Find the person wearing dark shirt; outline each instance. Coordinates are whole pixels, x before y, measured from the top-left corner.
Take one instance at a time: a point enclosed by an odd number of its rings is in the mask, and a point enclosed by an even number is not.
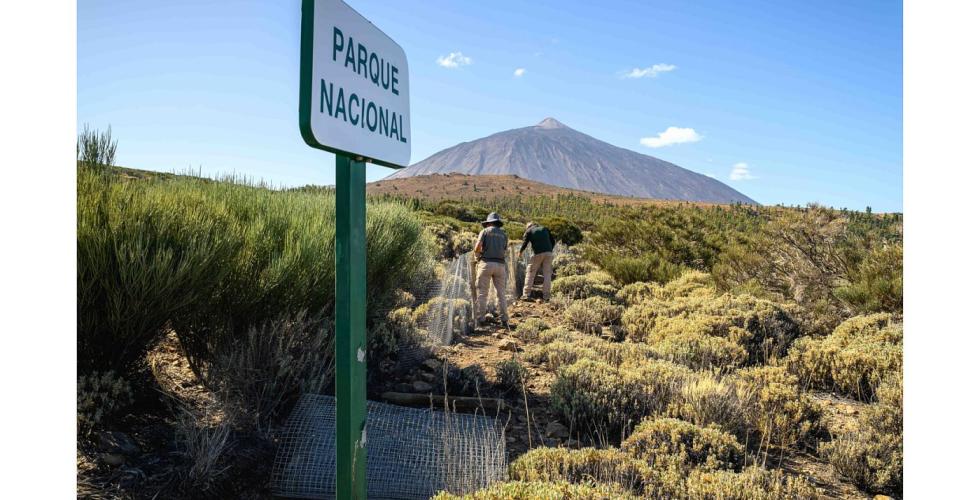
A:
[[[539,271],[543,274],[542,294],[545,302],[550,301],[553,253],[555,241],[549,230],[545,227],[528,221],[523,238],[523,243],[520,249],[520,253],[524,252],[525,248],[530,244],[533,254],[527,268],[522,296],[522,300],[528,300],[536,276]]]

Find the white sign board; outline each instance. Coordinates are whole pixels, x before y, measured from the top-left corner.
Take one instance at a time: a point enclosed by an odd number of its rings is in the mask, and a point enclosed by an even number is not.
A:
[[[410,160],[411,142],[408,65],[404,50],[374,25],[341,0],[303,0],[302,8],[300,96],[300,127],[303,138],[310,146],[355,157],[362,157],[367,161],[397,168],[407,166]]]

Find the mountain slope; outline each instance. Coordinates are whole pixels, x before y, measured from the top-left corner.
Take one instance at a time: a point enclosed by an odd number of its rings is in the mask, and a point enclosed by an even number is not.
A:
[[[394,179],[426,174],[455,172],[473,175],[517,175],[527,179],[563,187],[625,196],[721,203],[756,203],[745,195],[714,179],[688,170],[668,162],[609,144],[565,126],[553,118],[547,118],[538,125],[505,131],[448,148],[388,177]]]

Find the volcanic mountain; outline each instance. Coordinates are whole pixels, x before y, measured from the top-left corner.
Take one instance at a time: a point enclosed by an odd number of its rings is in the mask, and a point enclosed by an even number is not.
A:
[[[654,157],[611,145],[568,127],[553,118],[547,118],[537,125],[500,132],[477,140],[462,143],[439,152],[388,177],[392,179],[438,173],[460,173],[472,175],[515,175],[531,180],[562,187],[625,196],[718,203],[741,203],[755,204],[753,200],[719,181]]]

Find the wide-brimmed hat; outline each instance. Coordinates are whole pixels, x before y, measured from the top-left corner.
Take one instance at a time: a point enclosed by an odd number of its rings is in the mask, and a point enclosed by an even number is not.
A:
[[[481,223],[485,228],[488,224],[497,223],[503,224],[504,223],[496,212],[491,212],[487,217],[487,219]]]

